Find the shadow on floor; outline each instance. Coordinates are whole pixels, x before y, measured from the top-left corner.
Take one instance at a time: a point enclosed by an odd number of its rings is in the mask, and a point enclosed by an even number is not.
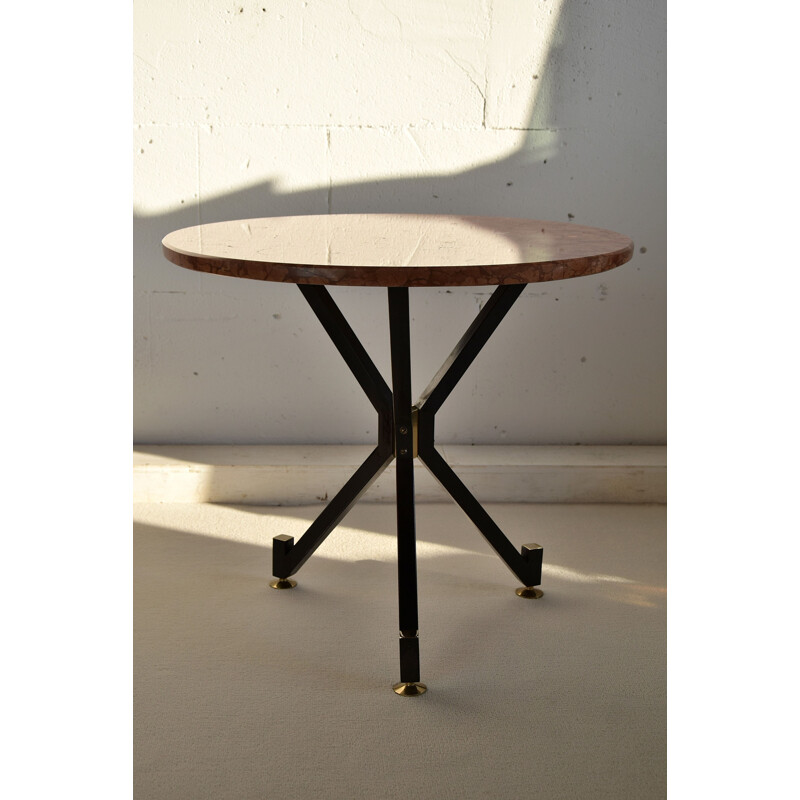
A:
[[[550,576],[542,601],[524,601],[513,595],[514,579],[450,507],[424,506],[419,513],[421,535],[419,577],[423,677],[431,691],[417,700],[398,698],[389,690],[397,671],[395,566],[381,550],[394,533],[392,508],[361,505],[299,573],[300,586],[286,593],[268,589],[271,537],[291,525],[306,525],[309,509],[265,509],[150,505],[137,508],[135,535],[135,699],[137,796],[151,798],[262,798],[279,789],[282,797],[464,797],[545,795],[549,797],[663,797],[665,748],[665,609],[660,595],[652,606],[623,601],[614,582]],[[658,590],[664,584],[664,510],[661,506],[492,506],[492,511],[505,525],[549,526],[552,561],[573,575],[618,577]]]

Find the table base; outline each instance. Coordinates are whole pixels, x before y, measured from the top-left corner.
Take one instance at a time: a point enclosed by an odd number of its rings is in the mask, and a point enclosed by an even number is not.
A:
[[[516,591],[520,597],[541,598],[542,591],[534,588],[541,583],[543,548],[535,543],[522,545],[519,553],[433,445],[435,415],[520,294],[526,284],[499,285],[418,400],[412,406],[409,307],[408,287],[388,287],[392,382],[391,391],[324,285],[297,285],[379,415],[377,446],[296,543],[293,537],[281,534],[273,539],[273,588],[284,589],[297,584],[288,578],[297,572],[354,504],[392,461],[397,460],[396,471],[400,680],[392,689],[401,696],[419,696],[427,690],[420,678],[413,460],[417,456],[462,508],[503,561],[525,586]]]

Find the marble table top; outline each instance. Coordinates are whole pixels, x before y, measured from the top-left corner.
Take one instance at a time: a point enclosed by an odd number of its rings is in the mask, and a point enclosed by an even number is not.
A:
[[[272,217],[211,223],[173,231],[162,242],[165,258],[178,265],[193,270],[250,279],[309,284],[368,286],[459,286],[515,284],[567,279],[607,271],[630,260],[634,252],[631,238],[611,231],[569,223],[500,217],[376,213]]]

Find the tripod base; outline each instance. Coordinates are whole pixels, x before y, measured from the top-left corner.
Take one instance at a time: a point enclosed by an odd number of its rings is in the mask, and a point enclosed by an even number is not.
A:
[[[396,460],[396,493],[400,682],[392,687],[399,696],[416,697],[428,691],[420,681],[419,633],[414,480],[413,460],[418,457],[476,526],[490,545],[524,586],[516,593],[523,598],[541,598],[542,592],[534,587],[541,583],[543,548],[537,544],[526,544],[517,550],[435,447],[435,415],[523,290],[524,284],[505,284],[497,287],[416,403],[412,405],[409,290],[405,285],[388,287],[389,330],[392,383],[391,390],[324,285],[298,284],[300,290],[378,414],[378,445],[332,499],[298,541],[286,533],[273,538],[273,576],[294,575],[389,464]],[[275,589],[291,589],[297,583],[287,577],[269,583]]]

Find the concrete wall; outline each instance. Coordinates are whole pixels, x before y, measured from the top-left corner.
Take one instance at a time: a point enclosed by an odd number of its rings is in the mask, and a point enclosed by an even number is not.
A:
[[[501,215],[563,220],[613,229],[631,235],[637,245],[633,262],[603,275],[529,286],[436,420],[441,442],[540,444],[660,444],[666,437],[666,147],[665,2],[661,0],[239,0],[137,0],[135,6],[135,214],[134,218],[135,436],[139,443],[369,443],[376,436],[376,416],[295,287],[191,273],[163,260],[159,240],[173,229],[206,222],[255,216],[383,211]],[[411,291],[415,392],[422,390],[488,295],[486,288]],[[336,288],[331,291],[388,380],[388,336],[385,289]]]

